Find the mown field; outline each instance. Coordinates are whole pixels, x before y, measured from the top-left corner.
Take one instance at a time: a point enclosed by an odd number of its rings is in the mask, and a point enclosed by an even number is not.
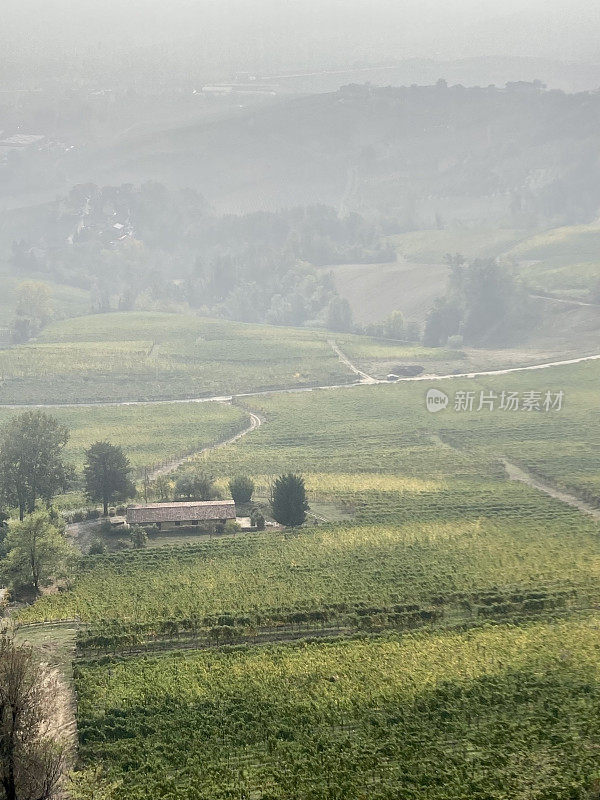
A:
[[[508,481],[499,458],[505,457],[600,504],[597,455],[600,436],[597,395],[600,362],[471,380],[461,378],[248,398],[248,407],[260,413],[265,424],[235,445],[200,457],[197,463],[222,480],[238,472],[253,475],[263,496],[273,476],[292,468],[305,474],[310,501],[336,504],[348,517],[338,524],[311,524],[300,530],[244,534],[181,546],[86,557],[70,587],[18,612],[22,622],[80,617],[76,674],[81,767],[91,771],[100,764],[113,800],[153,796],[209,800],[226,798],[431,798],[435,800],[592,798],[596,789],[600,702],[598,618],[593,610],[599,601],[600,526],[595,520],[525,485]],[[564,393],[561,409],[504,411],[498,408],[501,392],[515,392]],[[427,413],[424,396],[430,385],[449,393],[449,408],[437,414]],[[460,391],[474,391],[473,411],[454,411],[454,397]],[[479,392],[496,394],[496,410],[478,410]]]

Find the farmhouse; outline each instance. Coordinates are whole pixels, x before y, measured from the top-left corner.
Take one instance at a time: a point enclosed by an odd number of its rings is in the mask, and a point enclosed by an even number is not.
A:
[[[196,525],[207,522],[223,522],[236,519],[236,512],[234,500],[221,500],[219,501],[189,502],[176,502],[129,506],[126,513],[126,519],[128,523],[133,525],[146,524],[155,524],[160,528],[164,526]]]

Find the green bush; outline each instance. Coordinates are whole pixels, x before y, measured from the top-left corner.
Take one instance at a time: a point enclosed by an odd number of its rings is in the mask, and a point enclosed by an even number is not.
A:
[[[240,476],[233,477],[229,482],[229,488],[232,498],[236,504],[236,505],[248,503],[250,502],[255,489],[255,485],[252,479],[246,476]]]
[[[106,545],[103,540],[99,539],[95,539],[92,543],[89,549],[89,555],[96,555],[103,554],[107,551]]]

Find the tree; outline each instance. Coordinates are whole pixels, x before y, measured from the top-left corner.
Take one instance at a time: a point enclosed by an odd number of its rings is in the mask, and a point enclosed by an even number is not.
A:
[[[250,502],[255,489],[255,485],[252,479],[246,476],[236,476],[229,481],[229,487],[231,495],[236,505],[248,503]]]
[[[300,526],[306,520],[306,513],[309,509],[304,480],[301,476],[289,473],[278,477],[273,485],[272,500],[272,510],[274,519],[281,524],[290,527]]]
[[[70,471],[63,461],[63,450],[69,438],[69,431],[53,417],[40,410],[24,412],[10,420],[0,431],[0,489],[6,505],[18,507],[20,519],[23,520],[25,512],[30,513],[34,511],[38,499],[43,499],[48,505],[57,493],[66,489],[70,478]]]
[[[383,337],[391,339],[404,339],[406,334],[404,317],[400,311],[395,311],[385,319],[383,323]]]
[[[75,550],[66,540],[59,526],[53,522],[51,515],[46,511],[36,511],[23,521],[10,521],[5,543],[7,555],[3,563],[4,572],[14,586],[32,586],[36,592],[53,580],[64,575],[69,565],[75,558]]]
[[[113,445],[106,441],[101,441],[93,444],[85,453],[86,458],[84,472],[87,497],[93,501],[99,501],[103,503],[103,512],[105,517],[107,516],[109,503],[134,497],[136,492],[135,486],[130,477],[131,470],[130,463],[120,446]]]
[[[173,493],[173,486],[172,482],[167,475],[159,475],[150,485],[151,490],[158,502],[168,502],[172,499]]]
[[[327,307],[326,312],[326,327],[332,331],[343,332],[348,332],[352,330],[353,326],[352,312],[348,301],[344,298],[337,296],[332,298]]]
[[[47,325],[53,315],[52,292],[49,286],[43,282],[31,281],[25,281],[18,286],[18,297],[16,309],[16,314],[22,317],[29,318],[32,322],[34,327],[38,330]]]
[[[5,800],[48,800],[55,795],[67,765],[67,751],[64,743],[50,735],[50,721],[53,713],[56,693],[44,688],[44,677],[31,649],[24,646],[17,646],[11,638],[4,636],[0,639],[0,782]]]
[[[217,498],[219,494],[214,484],[215,480],[212,476],[200,471],[183,473],[177,480],[175,484],[175,499],[186,501],[208,501]]]

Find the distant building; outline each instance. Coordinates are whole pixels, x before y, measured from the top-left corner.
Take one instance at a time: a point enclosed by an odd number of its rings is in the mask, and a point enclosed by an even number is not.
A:
[[[223,522],[236,519],[236,512],[234,500],[219,501],[183,502],[163,503],[131,506],[127,507],[126,518],[127,522],[132,525],[155,524],[160,528],[164,526],[196,525],[206,522]]]

